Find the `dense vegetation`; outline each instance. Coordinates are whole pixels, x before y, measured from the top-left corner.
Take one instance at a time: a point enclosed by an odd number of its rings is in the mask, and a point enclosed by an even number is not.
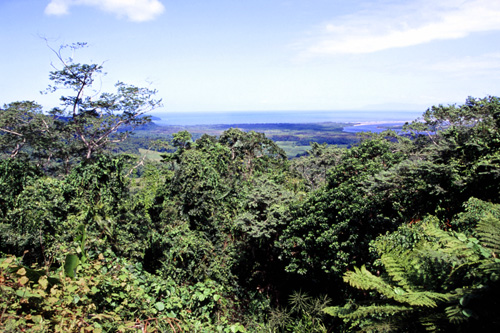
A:
[[[214,136],[220,136],[223,132],[232,128],[236,128],[246,131],[254,131],[265,134],[267,138],[273,140],[279,147],[283,149],[289,158],[299,157],[305,155],[307,151],[311,149],[310,142],[322,144],[336,145],[340,147],[348,147],[358,142],[359,140],[355,133],[344,132],[344,128],[353,124],[347,123],[337,123],[327,122],[325,123],[315,123],[293,124],[282,123],[250,124],[199,125],[188,125],[184,126],[176,125],[171,125],[159,126],[154,123],[139,127],[136,131],[134,137],[127,140],[119,144],[116,149],[134,151],[138,154],[137,147],[145,149],[149,147],[148,142],[160,138],[164,139],[169,137],[173,134],[182,131],[187,131],[192,135],[193,141],[199,138],[204,134],[208,134]]]
[[[127,145],[118,150],[112,143],[124,140],[134,128],[149,121],[142,113],[159,105],[153,91],[118,83],[117,92],[97,95],[90,90],[101,67],[65,61],[59,51],[62,68],[51,73],[55,91],[61,87],[72,88],[75,94],[61,98],[63,107],[46,112],[35,102],[13,102],[0,109],[0,330],[5,332],[30,331],[248,332],[435,331],[497,331],[500,325],[500,258],[500,98],[468,98],[464,105],[436,106],[427,110],[419,120],[407,125],[403,136],[390,131],[379,134],[366,133],[350,149],[313,143],[308,154],[290,161],[281,147],[262,133],[231,128],[216,136],[205,134],[194,140],[188,131],[175,132],[169,140],[149,141],[147,149],[161,151],[162,161],[139,158]]]

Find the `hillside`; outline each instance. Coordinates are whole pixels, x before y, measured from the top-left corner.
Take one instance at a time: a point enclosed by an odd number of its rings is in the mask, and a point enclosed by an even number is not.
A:
[[[464,105],[431,107],[401,135],[393,131],[365,133],[346,147],[327,144],[326,140],[311,144],[306,155],[290,160],[278,143],[330,138],[344,138],[341,124],[274,125],[198,128],[198,133],[153,127],[136,132],[135,139],[148,145],[148,159],[140,156],[145,150],[132,144],[140,154],[113,152],[111,144],[92,151],[78,137],[64,134],[79,130],[71,121],[60,122],[40,112],[35,104],[13,103],[1,109],[2,149],[0,164],[0,267],[1,307],[0,328],[4,331],[31,330],[62,331],[216,331],[239,332],[288,331],[296,332],[373,330],[420,331],[427,327],[445,331],[498,329],[499,264],[497,257],[500,250],[500,173],[499,98],[489,97],[479,99],[469,98]],[[94,134],[89,116],[85,135]]]

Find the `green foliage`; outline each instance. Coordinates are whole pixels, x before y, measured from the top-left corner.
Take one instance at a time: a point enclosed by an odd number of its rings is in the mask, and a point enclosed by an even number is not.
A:
[[[67,206],[66,199],[64,195],[64,185],[60,180],[44,177],[29,182],[18,195],[13,197],[15,201],[13,205],[6,214],[2,224],[0,226],[2,243],[4,250],[14,254],[20,255],[26,250],[30,251],[28,257],[32,260],[42,260],[44,255],[44,250],[49,250],[59,235],[64,234],[63,222],[67,214]]]
[[[460,233],[442,230],[437,227],[435,219],[431,218],[414,227],[425,234],[423,238],[413,240],[412,246],[401,246],[401,241],[412,227],[404,226],[394,233],[380,238],[375,242],[375,247],[381,255],[380,261],[385,271],[378,276],[371,273],[363,266],[345,274],[343,279],[356,289],[376,291],[380,296],[373,296],[358,305],[349,304],[342,307],[332,307],[325,310],[329,314],[343,319],[352,327],[360,329],[373,328],[380,324],[384,326],[389,322],[393,327],[404,330],[419,329],[452,331],[474,327],[481,327],[488,330],[498,326],[494,313],[498,311],[495,299],[499,296],[498,275],[500,271],[500,264],[493,253],[500,250],[500,221],[489,215],[477,222],[477,232],[479,240]]]
[[[379,234],[394,230],[403,223],[420,221],[428,214],[435,214],[444,226],[451,227],[454,216],[463,210],[463,204],[472,196],[497,203],[500,186],[498,175],[498,125],[499,103],[497,98],[489,97],[484,99],[468,99],[463,106],[433,107],[424,114],[423,122],[415,122],[410,126],[414,131],[414,140],[388,132],[377,135],[365,135],[360,144],[332,157],[326,185],[310,193],[305,201],[291,205],[291,220],[280,235],[278,245],[282,249],[281,257],[289,272],[299,274],[310,280],[321,280],[324,285],[330,280],[339,280],[346,270],[365,263],[369,269],[373,258],[369,251],[369,245]],[[302,173],[307,177],[314,174],[310,171]],[[305,161],[296,164],[304,163],[304,168],[312,163]],[[463,223],[463,232],[468,227]]]
[[[463,204],[465,211],[458,214],[456,218],[450,223],[453,229],[467,234],[471,234],[475,236],[475,232],[474,228],[478,221],[482,219],[486,214],[491,214],[494,218],[500,219],[500,207],[496,204],[472,197]]]
[[[269,139],[262,133],[257,133],[253,131],[245,132],[232,128],[221,134],[219,142],[230,149],[232,165],[237,168],[232,170],[238,172],[243,172],[243,176],[247,178],[255,172],[259,174],[264,173],[269,168],[277,168],[281,166],[286,166],[286,155],[283,150],[276,145],[273,141]]]
[[[291,167],[298,172],[301,176],[307,180],[307,183],[312,189],[316,189],[326,183],[327,175],[327,171],[331,168],[335,166],[340,162],[342,154],[346,151],[335,146],[328,146],[325,144],[320,144],[313,142],[311,144],[311,150],[308,151],[308,155],[304,157],[292,160]]]
[[[333,273],[339,278],[345,269],[363,260],[366,256],[368,243],[382,231],[393,228],[394,215],[388,215],[384,210],[384,204],[377,195],[366,190],[366,184],[373,175],[384,171],[405,158],[405,152],[397,150],[398,144],[380,135],[364,141],[358,146],[344,152],[335,166],[330,169],[326,186],[310,193],[307,199],[292,207],[292,219],[280,235],[279,242],[283,252],[281,257],[288,262],[287,271],[302,274],[312,274]]]
[[[189,229],[188,223],[167,224],[161,234],[157,233],[153,233],[151,237],[147,253],[148,257],[155,257],[155,262],[150,269],[154,270],[161,276],[170,278],[179,283],[186,281],[203,281],[207,278],[215,278],[221,273],[218,268],[212,266],[215,264],[213,256],[214,246],[206,237],[202,232]]]
[[[256,239],[269,239],[275,236],[281,225],[285,223],[289,218],[287,208],[289,204],[293,201],[295,197],[293,192],[276,183],[268,178],[262,177],[254,178],[254,181],[245,192],[246,196],[242,201],[244,205],[242,208],[243,213],[235,217],[235,224],[236,228],[249,237]]]
[[[85,64],[75,63],[71,57],[65,58],[63,53],[66,48],[73,50],[85,47],[86,43],[80,43],[69,45],[61,46],[58,51],[52,49],[61,63],[61,68],[50,72],[50,80],[54,82],[46,91],[54,92],[60,89],[71,89],[75,95],[60,97],[62,108],[55,108],[50,112],[54,115],[69,117],[67,125],[85,148],[85,158],[89,158],[95,153],[100,151],[111,143],[123,141],[131,132],[135,128],[149,122],[150,118],[143,115],[161,105],[161,101],[152,99],[156,91],[145,88],[140,88],[120,82],[116,83],[116,93],[102,93],[92,86],[94,82],[102,72],[103,66],[96,64]]]
[[[190,146],[192,142],[192,138],[191,134],[187,131],[182,131],[173,135],[172,141],[171,142],[173,147],[175,147],[181,150],[184,149],[188,149]]]
[[[27,155],[45,162],[53,156],[54,136],[53,126],[54,120],[43,114],[41,105],[31,101],[24,101],[22,102],[15,102],[5,105],[0,110],[0,141],[1,153],[7,154],[11,158]]]
[[[18,196],[29,183],[39,178],[42,174],[38,167],[27,161],[8,159],[0,160],[0,218],[3,218],[9,209],[12,209]]]
[[[226,316],[228,312],[227,303],[222,296],[222,288],[209,280],[195,285],[179,286],[169,280],[162,280],[143,271],[139,265],[133,265],[125,260],[117,258],[110,260],[101,255],[99,259],[80,264],[74,279],[65,278],[62,272],[57,271],[48,276],[48,269],[36,279],[28,278],[28,269],[20,268],[15,257],[0,258],[0,286],[2,295],[0,302],[2,313],[0,320],[0,329],[5,332],[24,330],[63,332],[84,330],[100,332],[107,331],[170,331],[175,332],[202,329],[208,331],[230,331],[239,325],[229,323]]]
[[[64,269],[65,275],[71,278],[75,278],[76,274],[76,269],[79,265],[80,261],[77,255],[73,254],[68,254],[66,257],[64,265]]]
[[[69,277],[74,279],[76,275],[76,271],[80,263],[85,263],[87,259],[86,250],[85,245],[86,247],[86,240],[87,236],[85,226],[80,224],[77,228],[79,232],[75,241],[80,244],[77,248],[77,254],[67,254],[65,259],[64,266],[64,270],[65,276]]]
[[[296,291],[290,296],[289,303],[290,307],[285,309],[274,309],[270,314],[265,329],[274,332],[328,332],[327,325],[327,319],[325,315],[325,310],[331,301],[327,296],[322,296],[314,298],[305,293],[300,291]]]
[[[40,177],[39,172],[28,164],[15,160],[5,160],[1,162],[3,167],[16,167],[9,174],[5,174],[3,186],[7,195],[1,225],[1,248],[4,252],[20,255],[26,250],[30,251],[24,258],[29,261],[47,260],[57,252],[58,248],[73,241],[81,233],[78,228],[83,224],[89,235],[89,245],[96,251],[103,251],[107,248],[111,248],[116,252],[139,256],[145,245],[139,241],[141,236],[145,238],[148,228],[147,219],[142,223],[137,222],[145,220],[138,210],[132,210],[128,189],[129,183],[124,174],[124,158],[101,155],[76,166],[68,176],[61,180],[48,177]],[[9,181],[12,176],[16,177],[15,181]]]
[[[102,73],[102,66],[81,64],[63,59],[62,50],[55,51],[63,67],[52,72],[53,90],[69,88],[74,94],[61,97],[62,109],[55,109],[47,116],[35,102],[18,102],[5,105],[0,114],[0,140],[3,148],[0,163],[0,251],[18,256],[4,256],[0,261],[0,331],[193,331],[222,332],[267,331],[324,332],[334,330],[391,331],[454,330],[498,330],[500,223],[499,193],[500,187],[499,102],[497,98],[469,99],[461,106],[440,106],[429,109],[421,121],[406,126],[411,132],[402,136],[390,131],[379,134],[362,134],[357,145],[346,150],[313,142],[308,155],[290,162],[280,148],[264,134],[232,128],[217,136],[182,131],[148,144],[149,138],[160,138],[156,133],[142,134],[140,139],[119,148],[127,150],[153,148],[161,152],[162,162],[127,154],[101,155],[113,141],[122,141],[135,127],[149,120],[141,114],[160,103],[152,99],[154,91],[118,84],[115,93],[92,93],[92,84]],[[329,296],[337,303],[329,307]]]
[[[86,160],[74,168],[70,174],[65,178],[65,182],[68,186],[65,195],[68,200],[69,210],[64,226],[75,231],[79,225],[84,224],[88,237],[89,245],[94,251],[101,252],[108,248],[110,248],[117,253],[139,256],[145,247],[140,240],[145,239],[148,228],[147,219],[138,214],[142,213],[132,209],[132,205],[129,201],[129,181],[125,176],[124,164],[126,157],[115,157],[103,155],[98,155],[93,159]],[[73,237],[74,233],[69,233],[67,237]]]
[[[115,93],[101,92],[99,87],[92,86],[102,73],[102,65],[92,64],[82,64],[74,62],[72,57],[65,58],[64,53],[68,48],[73,51],[86,46],[85,42],[62,46],[57,51],[51,48],[59,60],[61,68],[57,68],[49,74],[52,83],[46,91],[52,93],[64,88],[72,91],[75,95],[61,96],[61,107],[44,113],[40,105],[32,101],[15,102],[4,105],[0,112],[0,154],[12,158],[27,157],[35,161],[51,173],[70,170],[75,158],[90,158],[97,153],[101,153],[112,144],[124,141],[136,127],[150,123],[150,118],[144,114],[161,105],[161,101],[153,99],[157,91],[146,88],[140,88],[119,82],[115,85],[116,89]]]
[[[451,178],[458,187],[456,193],[450,193],[450,197],[460,198],[459,203],[463,202],[472,196],[482,199],[496,198],[500,189],[498,170],[499,163],[498,152],[500,145],[500,140],[498,116],[500,112],[500,101],[498,97],[489,96],[481,99],[469,97],[463,105],[459,106],[454,105],[448,106],[434,106],[426,111],[421,119],[414,122],[408,127],[417,129],[420,136],[420,142],[424,141],[423,133],[427,131],[426,142],[424,152],[434,163],[449,167],[453,174]]]

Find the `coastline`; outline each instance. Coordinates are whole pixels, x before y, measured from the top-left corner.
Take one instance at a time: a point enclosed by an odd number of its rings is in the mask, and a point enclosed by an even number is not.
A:
[[[372,125],[390,123],[404,123],[415,119],[421,116],[421,111],[354,111],[349,111],[270,111],[226,112],[191,112],[181,113],[177,112],[169,113],[156,113],[151,115],[161,119],[155,122],[159,125],[175,126],[198,125],[248,124],[271,124],[284,123],[295,124],[318,123],[343,123],[356,124],[360,126],[365,125]]]
[[[395,124],[400,124],[404,125],[405,123],[409,123],[413,121],[414,120],[401,121],[403,120],[390,121],[392,120],[388,120],[384,121],[368,121],[358,122],[353,125],[354,126],[361,126],[376,125]]]

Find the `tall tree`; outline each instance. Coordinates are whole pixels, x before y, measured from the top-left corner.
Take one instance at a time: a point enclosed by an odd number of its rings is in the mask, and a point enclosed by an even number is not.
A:
[[[140,88],[120,82],[115,84],[116,92],[112,93],[105,92],[101,93],[93,86],[95,81],[99,76],[104,75],[102,65],[94,64],[82,64],[74,62],[72,57],[65,58],[64,51],[68,49],[73,51],[86,46],[85,42],[75,44],[62,46],[57,50],[52,49],[60,62],[60,68],[55,67],[55,70],[50,72],[50,78],[54,83],[48,87],[47,92],[54,92],[60,89],[68,89],[72,91],[72,95],[60,97],[61,108],[54,108],[50,113],[55,116],[67,117],[68,125],[72,130],[76,139],[80,141],[85,149],[85,158],[89,159],[96,152],[101,150],[111,143],[122,142],[138,126],[143,125],[151,121],[145,114],[161,105],[161,101],[153,98],[157,91],[146,88]]]

